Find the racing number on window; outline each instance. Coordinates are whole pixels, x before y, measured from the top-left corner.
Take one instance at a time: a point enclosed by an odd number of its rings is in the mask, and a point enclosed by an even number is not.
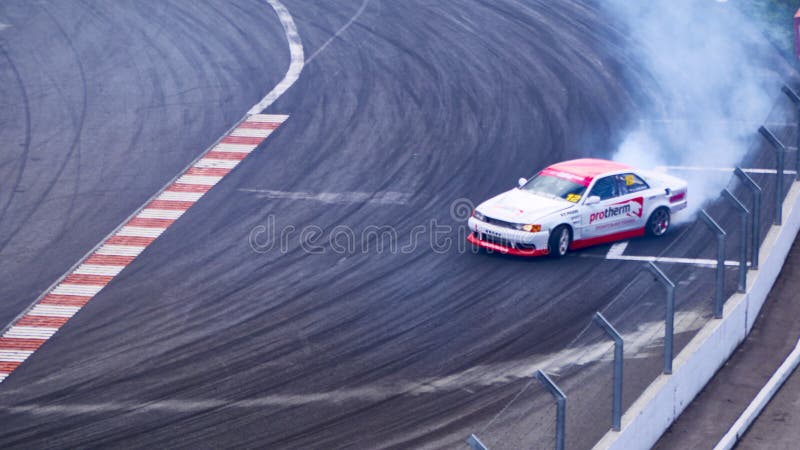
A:
[[[616,175],[617,179],[619,188],[623,195],[637,192],[648,189],[650,187],[641,178],[634,174],[631,173],[627,174]]]
[[[594,186],[591,191],[590,196],[598,196],[602,200],[612,198],[619,195],[616,181],[615,181],[614,177],[610,176],[599,179],[596,181]]]
[[[634,184],[635,182],[635,177],[631,174],[629,174],[624,176],[626,186],[630,186]]]

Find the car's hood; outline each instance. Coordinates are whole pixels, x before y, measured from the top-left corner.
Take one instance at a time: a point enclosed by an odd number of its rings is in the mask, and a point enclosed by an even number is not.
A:
[[[574,205],[564,200],[545,197],[527,192],[520,189],[513,189],[494,197],[479,205],[477,209],[480,213],[492,218],[514,223],[532,223],[545,216],[568,208]]]

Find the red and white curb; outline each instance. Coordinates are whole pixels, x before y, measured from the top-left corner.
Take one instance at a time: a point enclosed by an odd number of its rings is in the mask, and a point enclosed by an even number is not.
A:
[[[4,380],[23,362],[57,332],[60,328],[207,192],[232,170],[289,117],[284,115],[254,114],[248,116],[199,158],[100,244],[58,282],[46,292],[22,315],[7,328],[0,338],[0,383]]]

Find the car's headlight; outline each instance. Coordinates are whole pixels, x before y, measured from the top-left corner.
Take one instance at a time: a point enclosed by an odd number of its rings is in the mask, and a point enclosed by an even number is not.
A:
[[[522,231],[533,232],[539,232],[542,230],[542,226],[539,224],[520,224],[522,225],[517,225],[517,229]]]
[[[481,213],[476,210],[473,210],[472,216],[478,220],[481,221],[485,221],[485,216]]]

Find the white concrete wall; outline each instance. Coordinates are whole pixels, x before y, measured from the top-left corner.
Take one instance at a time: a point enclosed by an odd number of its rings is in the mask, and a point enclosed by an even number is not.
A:
[[[664,432],[689,404],[744,339],[752,328],[756,318],[780,271],[800,228],[800,206],[797,201],[800,194],[800,183],[794,182],[784,202],[783,227],[772,226],[762,244],[759,261],[759,270],[748,272],[748,291],[743,294],[735,294],[726,301],[723,318],[710,320],[675,358],[672,375],[659,375],[624,414],[622,420],[622,429],[618,432],[610,431],[595,445],[594,449],[647,449],[653,446]]]

